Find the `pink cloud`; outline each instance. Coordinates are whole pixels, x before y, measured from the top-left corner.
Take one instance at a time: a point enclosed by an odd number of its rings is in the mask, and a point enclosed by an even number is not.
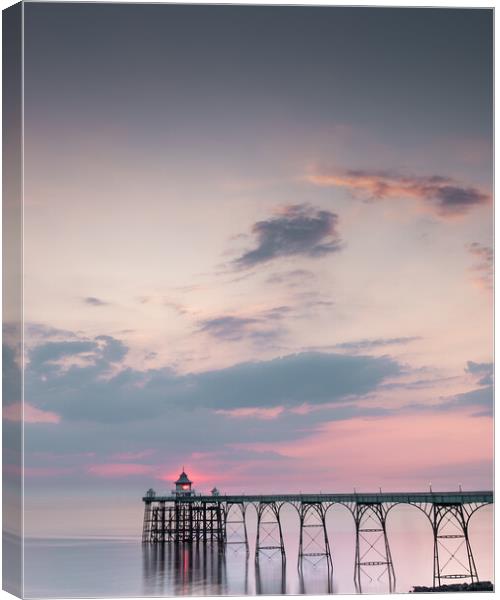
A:
[[[224,480],[228,477],[227,473],[224,473],[224,467],[222,464],[219,472],[214,473],[207,464],[201,467],[192,465],[188,463],[184,465],[181,465],[177,471],[160,472],[156,475],[156,479],[167,482],[172,483],[177,479],[183,466],[185,471],[196,486],[198,484],[204,484],[213,485],[215,482]]]
[[[278,406],[274,407],[268,408],[253,407],[229,409],[221,409],[214,412],[232,418],[254,418],[262,420],[271,420],[276,418],[282,414],[284,410],[284,406]]]
[[[24,405],[24,423],[49,423],[56,424],[61,421],[61,417],[55,413],[37,408],[25,402]],[[22,403],[18,402],[10,405],[4,406],[3,411],[3,418],[8,421],[19,422],[23,419]]]
[[[473,280],[476,285],[489,292],[493,291],[494,259],[494,253],[492,248],[487,246],[482,245],[476,242],[474,242],[467,245],[466,247],[469,252],[476,260],[476,262],[470,270],[473,274]]]
[[[155,468],[149,465],[146,465],[134,463],[105,463],[103,464],[95,464],[87,467],[87,471],[91,474],[100,477],[124,477],[154,473]]]
[[[424,176],[410,176],[388,171],[376,171],[356,169],[339,170],[331,169],[311,173],[305,178],[310,182],[318,186],[333,187],[343,187],[375,199],[392,199],[409,198],[417,200],[433,213],[441,217],[456,217],[464,214],[476,206],[488,204],[492,200],[490,195],[475,187],[462,185],[452,178],[438,175]]]

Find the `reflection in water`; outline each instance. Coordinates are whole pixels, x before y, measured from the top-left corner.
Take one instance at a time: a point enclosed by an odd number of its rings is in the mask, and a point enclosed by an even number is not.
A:
[[[196,595],[268,595],[301,594],[316,595],[337,593],[333,571],[327,559],[314,563],[304,559],[300,564],[298,570],[293,566],[294,573],[287,573],[287,563],[278,556],[256,560],[247,552],[245,547],[226,549],[225,553],[218,544],[153,544],[143,546],[143,592],[145,596]],[[389,590],[379,588],[378,593]],[[358,593],[363,591],[356,587]]]
[[[217,544],[201,544],[197,545],[185,544],[154,544],[143,546],[143,578],[144,594],[153,596],[176,595],[202,595],[213,594],[222,595],[227,594],[227,576],[225,555]]]
[[[333,577],[333,570],[330,564],[325,558],[320,561],[315,563],[304,560],[299,564],[298,574],[299,578],[299,593],[312,595],[323,594],[330,594],[334,593]]]
[[[281,559],[281,557],[275,557],[277,558],[259,559],[255,561],[255,588],[256,594],[274,595],[279,594],[286,594],[286,562]]]

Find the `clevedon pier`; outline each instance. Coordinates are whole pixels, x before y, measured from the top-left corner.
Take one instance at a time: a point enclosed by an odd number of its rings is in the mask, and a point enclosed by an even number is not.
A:
[[[458,580],[469,583],[477,583],[479,578],[469,537],[469,526],[472,515],[481,508],[493,502],[493,491],[424,492],[408,493],[376,493],[237,495],[222,495],[215,487],[209,496],[197,494],[192,488],[192,482],[183,470],[176,482],[174,491],[169,495],[158,495],[151,488],[142,499],[145,505],[142,540],[146,544],[217,544],[222,553],[229,544],[237,544],[249,551],[247,520],[248,510],[254,510],[256,515],[255,559],[278,556],[285,563],[287,555],[283,533],[286,526],[282,514],[284,505],[290,505],[297,511],[299,526],[298,569],[306,560],[316,564],[323,560],[333,572],[335,559],[326,524],[326,515],[330,508],[339,504],[347,508],[354,520],[355,532],[355,555],[353,559],[353,575],[357,589],[361,590],[363,577],[371,580],[385,578],[391,591],[395,589],[396,578],[386,525],[388,515],[395,506],[403,504],[414,506],[425,514],[429,522],[433,537],[433,548],[429,548],[429,556],[433,563],[433,588]]]

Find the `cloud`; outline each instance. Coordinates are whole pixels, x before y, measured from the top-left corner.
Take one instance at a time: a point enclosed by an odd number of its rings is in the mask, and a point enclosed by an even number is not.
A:
[[[61,419],[60,416],[52,412],[42,410],[25,402],[24,405],[24,419],[23,416],[23,404],[20,402],[8,405],[3,407],[3,418],[8,421],[31,423],[50,423],[55,424],[59,423]]]
[[[266,220],[257,222],[252,227],[252,232],[256,240],[256,247],[245,252],[231,263],[235,269],[247,269],[255,266],[281,257],[302,256],[317,258],[339,251],[343,247],[337,231],[338,221],[338,216],[334,213],[324,210],[316,210],[304,204],[287,206],[274,216]]]
[[[384,338],[364,339],[336,344],[335,348],[343,350],[354,351],[356,352],[370,350],[390,345],[404,345],[422,339],[418,336],[408,336],[406,337]]]
[[[482,390],[440,399],[439,405],[378,407],[374,392],[381,391],[385,383],[403,372],[403,367],[392,358],[315,352],[303,352],[265,361],[242,363],[227,368],[183,375],[169,369],[130,370],[118,362],[115,376],[107,375],[110,366],[97,351],[91,364],[77,364],[67,371],[42,373],[28,363],[26,377],[26,394],[32,404],[63,417],[58,427],[26,424],[26,447],[28,466],[40,470],[71,466],[71,471],[60,471],[60,485],[86,477],[98,478],[111,487],[131,479],[149,488],[151,478],[156,478],[194,452],[204,453],[216,450],[220,453],[220,469],[226,469],[233,459],[235,444],[274,444],[281,442],[302,444],[305,436],[318,434],[324,422],[355,422],[365,420],[371,416],[384,417],[399,415],[411,423],[413,415],[425,414],[430,421],[439,414],[451,418],[470,411],[477,416],[491,413],[491,389],[485,386]],[[42,458],[45,450],[71,455],[65,462]],[[76,463],[72,456],[90,449],[97,454]],[[467,367],[475,377],[484,370],[481,363],[473,363]],[[43,477],[34,477],[36,485],[43,485]],[[145,448],[157,450],[154,457]]]
[[[475,376],[479,376],[477,383],[484,386],[491,385],[493,384],[494,367],[493,363],[477,363],[473,361],[468,361],[465,370],[466,372]]]
[[[338,170],[333,169],[322,171],[308,175],[307,180],[316,185],[325,186],[343,187],[372,199],[412,198],[422,203],[436,215],[445,218],[465,214],[474,207],[488,204],[491,200],[491,196],[475,187],[462,185],[450,177],[438,175],[422,176],[408,176],[396,172],[354,169]]]
[[[469,252],[476,260],[476,264],[470,269],[474,276],[474,282],[487,291],[491,292],[493,288],[494,262],[494,253],[492,248],[487,246],[482,245],[477,242],[474,242],[466,245],[466,247]]]
[[[232,316],[222,316],[200,321],[199,326],[199,330],[208,333],[218,339],[233,341],[238,341],[253,334],[252,326],[259,323],[260,319]]]
[[[2,400],[3,406],[20,403],[22,396],[22,371],[18,362],[18,356],[16,351],[10,344],[2,343],[2,379],[3,393]]]
[[[388,377],[397,375],[400,371],[399,364],[387,357],[351,356],[343,354],[311,353],[294,354],[268,361],[243,363],[224,369],[181,375],[168,368],[139,370],[123,367],[120,363],[128,349],[122,342],[108,336],[97,336],[90,346],[70,342],[66,345],[43,344],[32,350],[26,372],[26,399],[37,408],[55,413],[64,419],[85,420],[107,423],[111,422],[140,421],[177,411],[188,411],[199,409],[267,408],[277,406],[291,407],[305,404],[328,403],[371,392]],[[46,361],[73,352],[88,351],[89,347],[93,350],[84,362],[72,364],[69,369],[55,364],[49,369],[45,368]],[[287,307],[277,307],[271,311],[273,319],[280,319]],[[223,335],[233,335],[227,331],[217,329]]]
[[[36,346],[29,354],[30,362],[40,365],[58,360],[68,356],[72,356],[90,353],[96,350],[97,344],[92,341],[61,341],[59,342],[49,342]]]
[[[58,361],[65,359],[76,359],[90,365],[104,365],[108,366],[112,363],[120,362],[129,350],[124,343],[110,336],[100,335],[91,340],[66,341],[48,342],[40,344],[31,349],[28,354],[30,369],[46,373],[51,372],[60,374],[65,368]]]
[[[39,323],[33,322],[25,323],[25,334],[27,340],[31,341],[31,338],[40,339],[49,339],[60,338],[63,340],[68,340],[68,338],[77,338],[78,336],[73,332],[68,330],[52,327]]]
[[[142,475],[152,473],[155,469],[153,466],[134,463],[107,463],[103,464],[88,465],[87,470],[89,474],[105,478],[112,477],[128,477],[132,475]]]
[[[127,346],[121,341],[107,335],[101,335],[94,338],[99,342],[99,352],[102,360],[114,363],[122,360],[128,352]]]
[[[261,420],[270,420],[275,419],[283,413],[285,407],[279,406],[269,408],[247,408],[225,409],[220,409],[216,411],[216,413],[233,418],[253,418]]]
[[[266,279],[266,283],[277,285],[284,285],[291,288],[301,287],[311,282],[314,278],[314,274],[308,270],[302,269],[295,269],[279,273],[275,273],[271,275]]]
[[[268,340],[279,337],[284,331],[282,326],[278,323],[287,317],[292,316],[293,310],[290,306],[282,305],[264,310],[250,316],[222,315],[202,320],[198,323],[199,327],[199,331],[209,334],[217,339],[225,341],[240,341],[246,339],[257,341]]]
[[[109,303],[98,298],[94,297],[87,297],[83,299],[84,303],[91,306],[99,307],[103,306],[107,306]]]
[[[461,408],[472,408],[480,410],[473,415],[476,416],[493,416],[493,408],[494,392],[492,384],[484,387],[453,396],[452,398],[437,405],[436,408],[441,411],[454,411]]]

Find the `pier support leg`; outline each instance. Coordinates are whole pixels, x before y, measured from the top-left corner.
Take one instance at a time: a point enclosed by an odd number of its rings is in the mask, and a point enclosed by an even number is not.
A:
[[[144,517],[143,523],[142,542],[146,543],[150,542],[151,529],[152,507],[151,502],[145,502]]]
[[[243,503],[231,503],[226,505],[224,512],[224,521],[225,525],[224,529],[225,537],[225,544],[241,546],[245,547],[247,554],[248,552],[248,539],[246,523],[246,510]]]
[[[280,511],[281,505],[276,502],[260,502],[257,508],[257,526],[256,549],[255,557],[257,561],[260,555],[265,555],[270,558],[277,554],[281,555],[282,561],[286,561],[286,557],[280,518]]]
[[[357,590],[361,593],[363,580],[374,581],[378,582],[387,576],[390,592],[394,592],[396,580],[386,528],[386,520],[387,510],[382,503],[356,503],[354,514],[356,533],[356,545],[354,579]]]
[[[432,507],[432,525],[434,540],[433,588],[441,586],[444,580],[470,579],[470,583],[478,582],[478,575],[469,539],[467,515],[462,504],[436,504]]]
[[[329,569],[333,568],[333,564],[326,526],[326,511],[324,506],[321,502],[313,503],[301,502],[299,509],[300,529],[298,560],[299,569],[304,559],[308,560],[315,565],[325,559]]]

